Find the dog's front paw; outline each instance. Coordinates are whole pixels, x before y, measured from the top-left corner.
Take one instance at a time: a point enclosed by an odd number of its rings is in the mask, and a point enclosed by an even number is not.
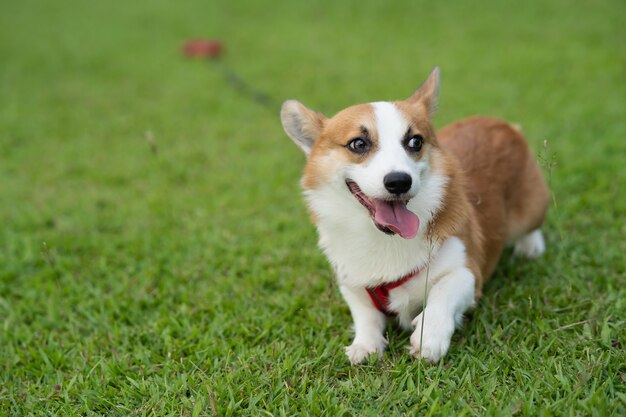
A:
[[[382,354],[387,346],[387,341],[382,337],[381,340],[371,343],[357,343],[356,341],[349,346],[345,347],[345,351],[352,365],[358,364],[362,362],[371,354],[375,353]]]
[[[429,317],[428,310],[425,318],[423,330],[422,331],[423,313],[417,316],[412,323],[416,328],[410,339],[410,353],[417,358],[422,358],[426,361],[432,363],[438,362],[447,353],[455,327],[453,318],[439,317],[433,316]]]

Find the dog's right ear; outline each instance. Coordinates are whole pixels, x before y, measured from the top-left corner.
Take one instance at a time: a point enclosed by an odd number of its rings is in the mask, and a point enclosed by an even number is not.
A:
[[[326,119],[324,115],[308,108],[296,100],[288,100],[283,103],[281,111],[281,119],[283,127],[286,133],[304,152],[308,156],[314,143],[320,135]]]

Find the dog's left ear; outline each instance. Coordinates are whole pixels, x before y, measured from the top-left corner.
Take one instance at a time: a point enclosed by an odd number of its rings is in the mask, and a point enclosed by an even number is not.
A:
[[[440,77],[440,70],[437,65],[432,71],[427,79],[411,97],[409,97],[407,101],[411,103],[422,103],[429,115],[432,116],[437,112],[438,106],[439,87]]]
[[[326,119],[324,115],[308,108],[296,100],[288,100],[283,103],[281,111],[281,119],[283,127],[286,133],[304,152],[308,156],[310,153],[314,143],[318,138],[323,128]]]

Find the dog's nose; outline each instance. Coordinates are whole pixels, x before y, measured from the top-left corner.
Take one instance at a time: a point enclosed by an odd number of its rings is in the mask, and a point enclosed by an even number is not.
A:
[[[408,191],[411,187],[412,183],[412,179],[410,175],[406,173],[402,172],[391,172],[383,177],[383,182],[385,187],[390,193],[398,195],[402,194]]]

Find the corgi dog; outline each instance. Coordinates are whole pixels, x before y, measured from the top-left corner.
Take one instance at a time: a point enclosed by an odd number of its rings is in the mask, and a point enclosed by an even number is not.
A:
[[[406,100],[353,105],[328,118],[294,100],[285,101],[281,110],[281,119],[285,132],[308,157],[301,183],[306,201],[319,235],[319,244],[334,269],[341,293],[348,305],[354,322],[355,340],[344,349],[350,362],[357,365],[373,353],[382,354],[388,344],[384,333],[387,317],[395,317],[402,328],[412,331],[409,350],[411,354],[428,362],[437,362],[448,352],[453,332],[462,322],[464,313],[474,306],[507,244],[513,244],[515,254],[533,258],[543,254],[545,247],[541,229],[549,203],[549,192],[543,176],[520,130],[507,122],[487,117],[474,117],[456,122],[435,133],[431,119],[438,105],[439,69],[435,68],[421,87]]]

